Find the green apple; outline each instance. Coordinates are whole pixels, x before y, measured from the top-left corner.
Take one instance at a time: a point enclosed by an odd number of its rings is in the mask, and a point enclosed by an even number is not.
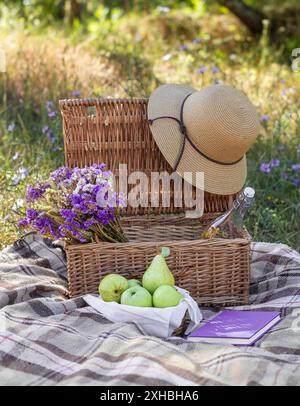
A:
[[[156,289],[153,295],[153,306],[161,308],[177,306],[183,297],[184,296],[175,289],[175,288],[168,285],[162,285]]]
[[[128,288],[130,288],[134,286],[141,286],[141,282],[136,279],[132,279],[128,280]]]
[[[128,287],[128,282],[126,278],[120,275],[116,274],[109,274],[104,277],[100,283],[99,288],[99,293],[104,301],[110,302],[113,301],[119,303],[120,303],[120,299],[122,294]]]
[[[150,293],[144,288],[138,285],[130,288],[123,292],[123,293],[121,297],[121,304],[140,307],[152,307],[152,297]]]

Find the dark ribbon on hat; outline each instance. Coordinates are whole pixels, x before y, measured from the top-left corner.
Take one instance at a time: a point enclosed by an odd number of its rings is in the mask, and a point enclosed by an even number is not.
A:
[[[186,143],[187,140],[193,148],[202,156],[208,160],[214,163],[227,166],[228,165],[232,165],[236,164],[242,160],[243,156],[237,160],[233,162],[228,163],[216,160],[208,156],[201,151],[193,142],[190,138],[187,132],[187,129],[184,123],[183,118],[183,110],[185,102],[187,99],[192,93],[188,93],[182,102],[180,110],[180,119],[170,116],[162,116],[151,119],[147,119],[150,126],[152,125],[154,121],[165,118],[166,119],[170,119],[174,120],[179,124],[179,128],[181,133],[184,137],[182,146],[180,152],[173,169],[176,171],[182,158],[185,149]]]

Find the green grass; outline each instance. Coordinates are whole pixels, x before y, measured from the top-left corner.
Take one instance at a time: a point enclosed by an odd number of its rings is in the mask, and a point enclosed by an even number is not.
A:
[[[300,75],[292,72],[283,52],[273,49],[268,43],[267,34],[259,43],[251,38],[230,14],[209,14],[202,10],[197,13],[184,9],[165,13],[154,12],[147,15],[128,14],[110,21],[100,16],[101,24],[92,21],[84,28],[66,32],[58,28],[41,30],[12,27],[2,31],[0,40],[7,56],[7,73],[1,73],[0,136],[0,224],[1,230],[0,247],[10,243],[20,235],[15,223],[22,213],[22,208],[16,208],[28,185],[64,162],[61,120],[58,105],[59,98],[71,98],[73,90],[80,90],[80,97],[113,96],[117,97],[148,96],[159,83],[171,82],[189,84],[199,89],[217,80],[231,84],[245,91],[256,106],[261,115],[269,115],[269,120],[263,123],[258,141],[248,155],[248,183],[256,189],[257,196],[255,205],[247,219],[247,225],[255,240],[259,240],[286,243],[300,250],[300,186],[295,186],[300,173],[292,169],[292,165],[300,162],[300,151],[299,105]],[[268,163],[272,159],[280,159],[280,165],[271,169],[270,173],[260,172],[260,163]],[[204,65],[207,69],[204,74],[198,74],[197,70]],[[221,70],[213,74],[210,69],[216,66]],[[54,117],[48,117],[51,111],[57,112]],[[54,106],[46,105],[49,99]],[[16,177],[23,178],[16,182]]]

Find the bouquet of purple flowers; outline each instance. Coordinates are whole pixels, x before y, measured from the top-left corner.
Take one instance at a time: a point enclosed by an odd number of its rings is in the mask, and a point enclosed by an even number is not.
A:
[[[26,209],[26,216],[19,222],[19,226],[31,230],[35,230],[47,237],[66,240],[72,243],[97,242],[101,241],[114,242],[126,242],[127,240],[119,221],[119,209],[125,204],[113,190],[113,176],[111,171],[105,170],[105,164],[95,164],[89,167],[69,169],[68,167],[62,167],[51,173],[48,180],[39,182],[36,186],[30,185],[27,191],[26,198],[28,205]]]

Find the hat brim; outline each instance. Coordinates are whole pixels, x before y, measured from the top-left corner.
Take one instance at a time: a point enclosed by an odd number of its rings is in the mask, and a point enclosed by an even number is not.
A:
[[[229,195],[234,194],[241,190],[245,182],[247,173],[246,157],[244,156],[238,163],[231,165],[224,165],[213,162],[203,156],[192,147],[190,143],[186,141],[183,154],[178,165],[177,171],[184,179],[198,188],[214,194]],[[193,88],[188,86],[173,84],[168,84],[159,87],[151,94],[148,104],[148,118],[152,119],[163,116],[168,116],[180,119],[180,110],[183,100],[189,94],[197,91]],[[174,168],[183,145],[184,137],[180,131],[178,123],[174,120],[165,118],[157,120],[153,122],[150,128],[156,143],[161,152],[169,164]],[[197,177],[197,173],[204,173],[204,184],[201,180],[201,176]]]

